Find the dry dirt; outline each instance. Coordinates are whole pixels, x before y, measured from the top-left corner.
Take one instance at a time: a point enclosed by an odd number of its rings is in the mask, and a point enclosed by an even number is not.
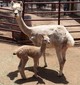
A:
[[[26,80],[22,80],[20,75],[17,69],[17,67],[19,63],[19,59],[15,56],[12,55],[14,54],[12,54],[14,50],[18,47],[20,46],[17,44],[10,43],[4,42],[3,43],[0,39],[0,85],[38,85],[36,84],[41,85],[80,85],[80,45],[76,45],[73,47],[72,47],[67,50],[67,54],[66,56],[67,60],[64,67],[64,75],[62,77],[58,77],[57,74],[59,68],[58,61],[56,55],[55,50],[51,48],[47,48],[46,52],[47,60],[48,67],[47,68],[43,68],[44,64],[43,61],[43,57],[40,58],[40,67],[38,69],[38,76],[39,76],[38,78],[34,78],[34,76],[32,75],[34,75],[32,67],[33,65],[33,59],[32,61],[31,57],[26,65],[25,71],[27,79]],[[75,34],[71,36],[75,37],[75,36],[79,37],[79,34]],[[63,24],[70,24],[68,23],[72,24],[74,22],[70,21],[72,22],[69,21],[69,23],[64,22],[66,23]],[[78,22],[73,21],[76,23]],[[64,23],[62,22],[61,22],[62,24]],[[77,28],[75,29],[80,29],[78,28]],[[47,23],[49,23],[48,21]],[[33,24],[35,24],[34,22]],[[79,42],[78,44],[80,44]]]
[[[57,58],[55,52],[55,50],[51,48],[47,48],[46,54],[47,58],[47,62],[48,66],[47,68],[43,68],[44,64],[43,61],[43,57],[41,57],[40,62],[40,67],[38,69],[38,76],[39,76],[38,78],[34,78],[34,76],[32,75],[34,75],[32,67],[33,66],[33,62],[31,58],[29,60],[27,64],[26,65],[25,71],[27,78],[26,80],[22,80],[20,75],[17,69],[17,67],[19,63],[19,59],[15,56],[12,55],[13,51],[18,47],[18,45],[7,43],[0,43],[0,49],[1,47],[0,54],[0,85],[27,85],[25,84],[30,85],[35,85],[37,84],[42,85],[46,84],[44,85],[80,85],[80,67],[79,69],[80,65],[80,45],[79,47],[75,46],[70,48],[67,50],[67,54],[66,56],[67,60],[64,67],[64,75],[62,77],[58,77],[57,75],[58,69],[59,68]]]

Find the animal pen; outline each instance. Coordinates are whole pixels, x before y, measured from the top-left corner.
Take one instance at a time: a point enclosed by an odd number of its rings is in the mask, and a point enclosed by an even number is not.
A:
[[[26,24],[30,26],[32,25],[31,22],[31,21],[35,21],[33,22],[38,21],[57,21],[58,26],[59,25],[61,24],[61,20],[65,20],[63,21],[70,20],[75,20],[79,21],[79,23],[80,23],[80,18],[80,17],[66,18],[65,17],[63,19],[62,15],[64,16],[64,14],[67,14],[72,16],[72,15],[76,13],[80,13],[80,10],[75,10],[74,7],[75,4],[80,4],[80,1],[64,1],[66,2],[59,0],[57,2],[45,0],[41,2],[33,1],[29,0],[31,1],[26,0],[22,0],[24,5],[23,6],[23,16],[22,14],[24,21],[25,19]],[[5,7],[1,5],[0,10],[1,10],[0,15],[0,31],[7,31],[12,33],[12,38],[11,38],[4,36],[0,35],[0,38],[9,40],[18,41],[22,40],[26,40],[27,44],[31,44],[31,42],[28,37],[25,37],[27,36],[23,34],[19,28],[18,24],[17,26],[14,16],[13,18],[11,14],[10,16],[11,11],[12,11],[9,7]],[[25,18],[25,14],[33,14],[43,16],[47,14],[47,16],[48,14],[50,18],[46,19],[38,19],[34,18],[36,19],[32,19],[29,17]],[[68,4],[69,7],[68,10],[61,10],[61,8],[65,5],[63,4]],[[80,27],[80,24],[77,24],[73,24],[75,25],[65,25],[65,27]],[[79,33],[80,31],[76,31],[76,28],[75,31],[70,31],[70,33],[77,33],[77,32]],[[43,8],[41,8],[37,5],[42,4],[44,5]],[[80,40],[80,38],[76,38],[78,37],[74,38],[76,40]],[[7,21],[4,20],[7,19]],[[57,16],[52,16],[55,15]],[[57,10],[56,8],[57,6]],[[1,3],[2,5],[2,2]]]

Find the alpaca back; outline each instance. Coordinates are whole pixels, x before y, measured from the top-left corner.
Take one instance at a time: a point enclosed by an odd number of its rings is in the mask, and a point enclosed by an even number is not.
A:
[[[13,54],[19,56],[17,57],[27,56],[34,57],[40,54],[40,47],[32,46],[26,45],[24,45],[20,47],[16,50],[15,51]]]

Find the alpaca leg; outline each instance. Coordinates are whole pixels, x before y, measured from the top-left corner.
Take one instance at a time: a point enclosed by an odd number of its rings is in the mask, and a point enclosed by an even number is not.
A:
[[[44,65],[45,63],[44,67],[47,67],[46,56],[44,51],[43,55],[44,59]]]
[[[61,56],[62,54],[60,66],[59,76],[61,76],[63,72],[64,65],[66,60],[66,53],[67,47],[65,45],[61,50]]]
[[[67,47],[65,46],[62,50],[62,62],[61,71],[63,71],[64,66],[66,59],[66,53]]]
[[[39,65],[39,58],[37,62],[37,68]]]
[[[37,59],[34,59],[34,69],[35,77],[37,77],[37,71],[38,73],[37,68],[37,66],[39,59],[35,58]]]
[[[20,62],[18,66],[18,71],[20,69],[22,61],[22,59],[20,59]]]
[[[24,71],[25,66],[28,60],[29,59],[21,59],[20,64],[19,71],[21,75],[22,78],[25,79],[26,79],[26,77]]]
[[[62,76],[62,71],[63,65],[62,61],[63,63],[62,58],[62,52],[60,48],[56,48],[56,53],[58,58],[59,64],[60,69],[59,70],[58,76]]]

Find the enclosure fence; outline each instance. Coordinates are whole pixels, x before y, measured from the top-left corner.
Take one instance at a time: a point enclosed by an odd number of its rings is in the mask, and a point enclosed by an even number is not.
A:
[[[78,14],[76,13],[80,14],[80,10],[78,10],[74,9],[74,4],[76,7],[78,3],[79,6],[80,2],[80,1],[66,1],[64,2],[60,0],[56,2],[48,2],[50,1],[44,2],[46,1],[42,2],[30,1],[31,2],[23,0],[23,17],[25,21],[25,22],[29,22],[30,21],[31,22],[32,21],[36,22],[34,21],[58,21],[57,24],[60,25],[61,24],[61,20],[76,20],[80,21],[80,17],[76,18],[78,17],[68,18],[63,18],[62,19],[61,14],[67,14],[65,13],[70,14],[74,15],[72,14]],[[1,27],[0,25],[0,30],[3,31],[8,31],[13,33],[11,34],[22,33],[19,29],[19,27],[16,23],[8,22],[6,22],[2,20],[0,20],[0,24],[3,25],[5,25],[11,27],[10,29],[9,29],[5,27]],[[36,15],[41,14],[52,14],[50,15],[54,14],[57,14],[57,17],[55,18],[52,17],[47,19],[25,19],[25,13],[28,14],[38,14]],[[9,16],[5,14],[0,13],[0,17],[6,19],[6,18],[9,19],[13,19],[10,21],[15,21],[15,18],[11,16]],[[37,9],[36,4],[46,4],[47,6],[46,5],[46,10],[42,11],[42,7],[39,11],[39,9]],[[61,10],[61,6],[65,6],[63,5],[68,4],[69,7],[68,10],[63,11]],[[6,10],[7,12],[7,10],[11,12],[12,10],[6,7],[3,7],[1,4],[0,10]],[[65,27],[80,27],[80,24],[75,24],[73,25],[65,25]],[[57,10],[58,11],[54,10],[54,6],[57,5]],[[80,40],[80,38],[75,38],[75,40]],[[12,38],[14,39],[15,38],[14,34]],[[73,33],[79,32],[80,32],[80,31],[76,31]],[[18,28],[18,29],[14,29],[14,28]],[[12,28],[13,26],[13,30]],[[2,2],[1,3],[2,5]]]

